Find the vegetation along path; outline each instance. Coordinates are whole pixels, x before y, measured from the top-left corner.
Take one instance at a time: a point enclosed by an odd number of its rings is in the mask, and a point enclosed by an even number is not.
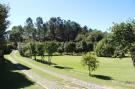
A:
[[[27,64],[31,65],[32,67],[37,69],[46,73],[60,78],[64,80],[72,83],[76,85],[78,85],[82,87],[84,87],[88,89],[112,89],[112,88],[104,86],[102,86],[88,82],[77,79],[66,75],[60,74],[50,70],[41,68],[42,67],[38,67],[37,65],[31,63],[26,60],[20,60],[26,63]],[[12,54],[12,58],[13,56],[16,60],[17,58],[16,54],[17,52],[17,51],[13,51]],[[55,88],[48,88],[50,89],[54,89]],[[60,89],[61,88],[57,88],[55,89]],[[45,83],[45,84],[49,85],[46,83]],[[39,78],[36,79],[39,79],[40,80]],[[42,80],[43,80],[42,78],[41,81]],[[53,87],[55,87],[54,85]]]

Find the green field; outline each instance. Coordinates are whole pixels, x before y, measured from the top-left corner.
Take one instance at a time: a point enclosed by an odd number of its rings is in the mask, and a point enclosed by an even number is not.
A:
[[[26,60],[30,62],[39,66],[40,67],[55,71],[56,72],[67,75],[83,80],[91,82],[102,85],[109,86],[119,89],[134,89],[135,87],[135,79],[134,74],[135,76],[135,70],[132,64],[131,58],[125,58],[121,59],[115,58],[110,58],[98,57],[99,62],[100,60],[100,65],[98,69],[94,72],[91,74],[95,75],[92,77],[88,76],[88,71],[86,67],[82,66],[81,62],[82,58],[81,56],[66,56],[68,55],[62,56],[53,56],[52,59],[52,63],[53,61],[54,65],[49,66],[45,64],[31,60],[27,59],[29,58],[21,57],[18,52],[16,55],[18,59],[16,61],[23,64],[23,65],[27,65],[24,63],[20,61],[22,60]],[[60,78],[53,78],[58,80]],[[45,61],[47,58],[48,57],[45,57]],[[40,57],[37,58],[40,59]],[[12,54],[11,57],[13,56]],[[29,66],[28,64],[27,66]],[[38,72],[37,70],[36,72]],[[59,81],[61,81],[60,79]]]
[[[67,74],[74,77],[84,80],[100,84],[106,85],[110,85],[116,87],[124,87],[130,89],[134,89],[135,87],[131,87],[135,84],[135,70],[132,64],[132,62],[131,58],[125,58],[121,59],[117,58],[112,58],[98,57],[100,64],[99,68],[94,72],[93,73],[94,77],[92,77],[88,76],[88,71],[86,67],[82,66],[81,62],[82,58],[81,56],[53,56],[52,61],[52,62],[58,64],[55,66],[66,67],[70,69],[62,68],[64,69],[54,67],[52,70],[62,73]]]

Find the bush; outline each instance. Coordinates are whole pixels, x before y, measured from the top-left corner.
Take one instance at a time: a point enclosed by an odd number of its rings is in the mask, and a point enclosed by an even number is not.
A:
[[[87,52],[87,44],[85,40],[84,40],[80,43],[82,43],[82,48],[83,52]]]
[[[51,58],[54,52],[55,53],[57,50],[58,46],[56,42],[50,42],[46,43],[45,47],[46,51],[48,54],[48,60],[49,66],[51,63],[52,58],[51,60]]]
[[[94,49],[93,44],[94,43],[89,42],[87,42],[87,53],[89,51],[93,51],[93,47]]]
[[[82,43],[81,42],[77,42],[76,45],[76,51],[74,52],[78,53],[82,53],[83,52]]]
[[[69,43],[65,43],[64,48],[64,50],[68,53],[72,53],[76,51],[76,44],[73,42],[67,42]]]
[[[62,54],[64,51],[64,43],[60,43],[58,48],[57,51],[58,53]]]
[[[82,61],[83,65],[88,67],[89,73],[90,76],[91,74],[91,72],[96,70],[99,64],[99,63],[94,55],[90,53],[87,53],[83,55],[83,60]]]
[[[30,47],[29,43],[27,44],[22,44],[18,45],[18,50],[21,55],[26,57],[30,57],[31,56]]]
[[[37,44],[37,50],[36,50],[38,55],[42,57],[42,61],[44,57],[45,48],[43,44],[42,43],[38,43],[40,44]]]
[[[114,54],[115,49],[114,46],[108,43],[106,38],[104,39],[103,39],[99,42],[97,44],[95,50],[97,56],[102,57],[112,57]]]

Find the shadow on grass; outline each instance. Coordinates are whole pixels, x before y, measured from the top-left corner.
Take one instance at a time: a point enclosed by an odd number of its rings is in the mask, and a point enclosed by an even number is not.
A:
[[[11,61],[6,60],[5,63],[1,64],[0,65],[0,89],[17,89],[24,88],[30,86],[34,84],[35,83],[31,81],[27,78],[26,77],[26,76],[21,73],[13,71],[15,70],[19,70],[18,69],[15,65],[10,62]]]
[[[92,75],[92,77],[93,77],[104,80],[113,80],[111,77],[103,75]]]
[[[51,63],[53,62],[49,63],[49,62],[45,60],[38,59],[34,61],[36,61],[44,64],[51,65],[58,65],[55,63]]]
[[[70,67],[60,66],[58,64],[50,62],[52,63],[47,62],[49,61],[39,59],[34,60],[36,61],[47,65],[55,65],[53,67],[60,69],[74,69]]]
[[[18,70],[29,70],[30,68],[21,64],[13,64],[18,67]]]
[[[72,69],[74,68],[68,67],[58,66],[54,66],[55,68],[62,69]]]

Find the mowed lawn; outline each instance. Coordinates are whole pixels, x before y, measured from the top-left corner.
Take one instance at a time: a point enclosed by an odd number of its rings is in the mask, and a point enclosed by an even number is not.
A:
[[[26,60],[43,68],[44,68],[60,73],[67,75],[83,80],[94,83],[107,86],[113,87],[117,89],[135,89],[135,68],[133,67],[131,58],[129,57],[121,59],[117,58],[110,58],[100,57],[96,58],[99,60],[99,68],[94,72],[92,72],[93,76],[93,77],[88,76],[88,72],[87,67],[82,66],[81,62],[82,58],[81,56],[67,56],[69,55],[61,56],[53,56],[52,59],[52,63],[53,61],[54,65],[49,66],[46,64],[38,62],[32,60],[28,60],[28,58],[22,57],[18,54],[16,54],[19,60]],[[46,60],[48,59],[46,56],[44,60]],[[36,57],[39,59],[40,61],[40,57]]]
[[[84,80],[88,81],[105,85],[111,85],[115,87],[120,87],[118,86],[124,87],[130,89],[135,89],[135,69],[132,64],[132,61],[130,57],[126,58],[121,58],[123,59],[117,58],[111,58],[99,57],[97,58],[99,62],[99,66],[95,72],[93,72],[91,73],[95,76],[92,77],[88,76],[88,72],[87,67],[83,66],[81,60],[82,60],[82,56],[71,56],[65,55],[67,56],[53,56],[52,58],[52,62],[57,64],[55,65],[53,65],[56,71],[59,72],[70,75],[71,76]],[[45,60],[47,60],[47,57],[45,57]],[[39,57],[38,57],[39,59],[41,58]]]

